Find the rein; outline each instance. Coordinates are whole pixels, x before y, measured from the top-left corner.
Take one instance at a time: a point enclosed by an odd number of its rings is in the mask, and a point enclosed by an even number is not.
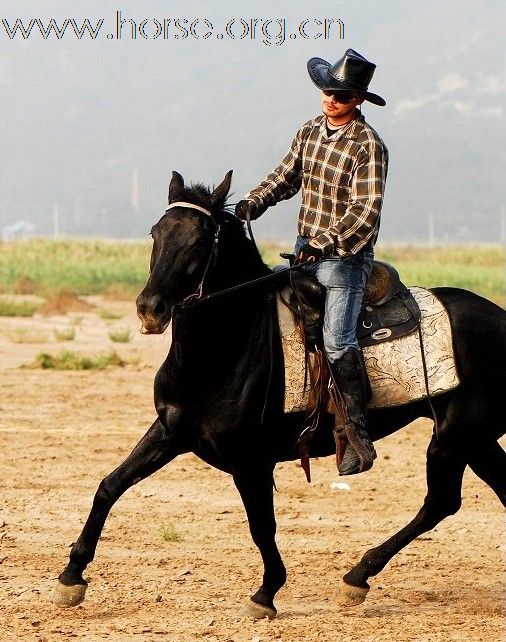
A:
[[[220,225],[215,223],[216,227],[213,244],[200,282],[195,292],[187,296],[179,305],[182,308],[193,307],[199,304],[207,302],[212,299],[260,284],[278,278],[282,275],[301,268],[305,263],[300,263],[252,280],[244,282],[223,290],[203,295],[203,286],[209,270],[213,261],[217,257]],[[188,202],[178,201],[169,205],[165,210],[166,214],[170,208],[181,207],[194,209],[203,213],[210,217],[214,221],[211,211],[203,207]],[[249,235],[254,247],[258,250],[251,227],[251,220],[248,212],[246,220]]]
[[[201,290],[202,283],[194,294],[188,296],[182,303],[183,307],[195,306],[221,296],[254,286],[258,284],[273,280],[280,277],[282,275],[301,268],[305,263],[301,263],[252,280],[244,282],[226,289],[217,291],[203,296]]]
[[[198,205],[183,201],[178,201],[171,204],[166,208],[165,213],[172,208],[178,207],[194,209],[203,213],[210,217],[215,225],[215,231],[213,243],[202,277],[196,291],[185,298],[180,305],[184,307],[195,300],[200,300],[202,297],[203,285],[212,262],[216,258],[218,250],[218,244],[220,228],[219,224],[215,223],[211,211]]]

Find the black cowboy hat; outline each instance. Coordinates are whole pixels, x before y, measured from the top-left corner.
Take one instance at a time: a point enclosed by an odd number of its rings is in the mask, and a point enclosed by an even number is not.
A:
[[[360,54],[352,49],[348,49],[342,57],[333,65],[320,58],[311,58],[307,64],[308,72],[314,84],[321,90],[345,91],[355,91],[359,93],[367,100],[377,105],[384,106],[387,102],[378,95],[367,91],[369,83],[373,76],[376,65],[368,61]]]

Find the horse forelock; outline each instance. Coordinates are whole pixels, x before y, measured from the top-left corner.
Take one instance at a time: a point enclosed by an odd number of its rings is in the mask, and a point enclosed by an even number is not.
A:
[[[208,209],[219,223],[225,222],[239,223],[238,229],[242,227],[242,223],[236,219],[233,212],[234,206],[228,202],[230,195],[221,201],[214,203],[212,201],[212,189],[200,182],[193,182],[187,187],[185,187],[184,191],[178,198],[178,200],[183,200]]]
[[[178,200],[183,200],[203,207],[209,209],[212,207],[211,196],[211,190],[201,182],[194,182],[184,189],[183,193],[179,196]]]

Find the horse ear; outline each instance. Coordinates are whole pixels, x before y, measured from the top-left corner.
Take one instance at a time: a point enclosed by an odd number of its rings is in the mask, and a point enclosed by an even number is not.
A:
[[[223,180],[214,190],[211,195],[211,201],[213,205],[218,204],[216,203],[224,202],[227,196],[230,189],[233,170],[228,171]]]
[[[182,176],[177,171],[173,171],[171,180],[169,185],[168,200],[169,204],[172,202],[176,201],[180,194],[184,189],[184,180]]]

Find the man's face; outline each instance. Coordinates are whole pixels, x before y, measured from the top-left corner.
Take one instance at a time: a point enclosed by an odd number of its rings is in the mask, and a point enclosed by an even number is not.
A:
[[[357,106],[361,104],[365,98],[353,92],[336,92],[336,95],[328,91],[322,91],[321,96],[323,114],[329,118],[338,121],[343,121],[352,116]],[[349,102],[339,102],[339,96],[344,94],[343,99],[347,100],[350,99]]]

